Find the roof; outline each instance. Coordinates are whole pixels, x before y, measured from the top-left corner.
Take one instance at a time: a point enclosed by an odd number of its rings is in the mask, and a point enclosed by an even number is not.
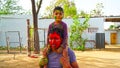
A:
[[[120,18],[107,18],[106,17],[105,22],[120,22]]]

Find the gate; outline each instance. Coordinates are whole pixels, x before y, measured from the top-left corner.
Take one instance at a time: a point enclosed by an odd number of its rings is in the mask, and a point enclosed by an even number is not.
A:
[[[31,36],[31,32],[33,31],[34,31],[34,28],[30,26],[30,22],[28,18],[27,21],[27,35],[28,41],[27,39],[28,45],[28,54],[31,54],[31,51],[35,50],[34,49],[34,35]],[[46,44],[45,45],[46,41],[45,42],[46,39],[46,34],[47,36],[46,32],[47,34],[46,30],[47,32],[47,28],[37,28],[39,35],[39,40],[40,48],[45,46]],[[31,30],[32,30],[32,31],[31,31]]]
[[[6,39],[7,47],[7,51],[9,54],[11,49],[11,51],[18,48],[20,51],[21,54],[21,47],[22,49],[21,44],[22,39],[20,37],[20,32],[18,31],[7,31],[6,33],[5,31]]]

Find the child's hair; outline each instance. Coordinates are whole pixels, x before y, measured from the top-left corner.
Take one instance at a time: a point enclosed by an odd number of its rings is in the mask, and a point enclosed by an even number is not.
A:
[[[62,11],[64,14],[63,8],[59,6],[56,6],[53,11],[54,12],[57,10]]]
[[[60,36],[63,40],[63,37],[64,39],[63,32],[65,30],[57,28],[52,28],[48,33],[48,35],[55,32],[60,35]]]

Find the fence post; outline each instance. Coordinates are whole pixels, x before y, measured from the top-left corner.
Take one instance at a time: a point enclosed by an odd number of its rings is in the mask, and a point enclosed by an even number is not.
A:
[[[45,28],[44,30],[44,48],[45,46]]]
[[[31,20],[27,19],[27,33],[28,41],[27,39],[28,43],[28,48],[27,46],[28,52],[28,56],[31,56],[31,52],[30,39],[30,21]]]
[[[6,37],[7,47],[7,52],[9,55],[10,50],[9,49],[9,37]]]
[[[20,32],[18,32],[19,39],[20,49],[20,53],[22,53],[22,47],[21,43]]]

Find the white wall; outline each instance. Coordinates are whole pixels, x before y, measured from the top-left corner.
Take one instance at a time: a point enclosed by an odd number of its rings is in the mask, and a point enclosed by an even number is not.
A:
[[[6,31],[20,31],[21,36],[22,40],[22,44],[25,45],[27,45],[27,25],[26,20],[29,19],[30,19],[30,23],[32,24],[32,16],[27,16],[29,15],[23,16],[16,15],[12,16],[1,16],[0,19],[0,45],[6,45],[6,41],[5,34]],[[89,23],[91,28],[92,27],[98,27],[98,31],[94,33],[95,32],[92,33],[87,32],[89,31],[85,31],[84,37],[88,37],[88,39],[92,39],[95,40],[95,33],[100,32],[104,33],[104,18],[90,18]],[[48,28],[49,24],[55,20],[53,19],[39,19],[38,23],[39,21],[38,26],[41,28]],[[68,25],[68,29],[72,23],[72,19],[63,19],[63,21]],[[43,40],[43,33],[39,30],[40,35],[39,35],[41,40]],[[81,18],[80,21],[82,22],[84,19],[85,18]],[[46,33],[47,35],[47,30]]]
[[[15,15],[10,15],[6,16],[1,16],[0,19],[0,45],[6,45],[6,39],[5,32],[10,31],[19,31],[20,32],[20,36],[22,39],[22,43],[23,45],[27,45],[27,24],[26,20],[32,17],[30,16],[26,16],[28,15],[23,16]],[[19,40],[17,39],[13,37],[14,39],[15,40]]]

